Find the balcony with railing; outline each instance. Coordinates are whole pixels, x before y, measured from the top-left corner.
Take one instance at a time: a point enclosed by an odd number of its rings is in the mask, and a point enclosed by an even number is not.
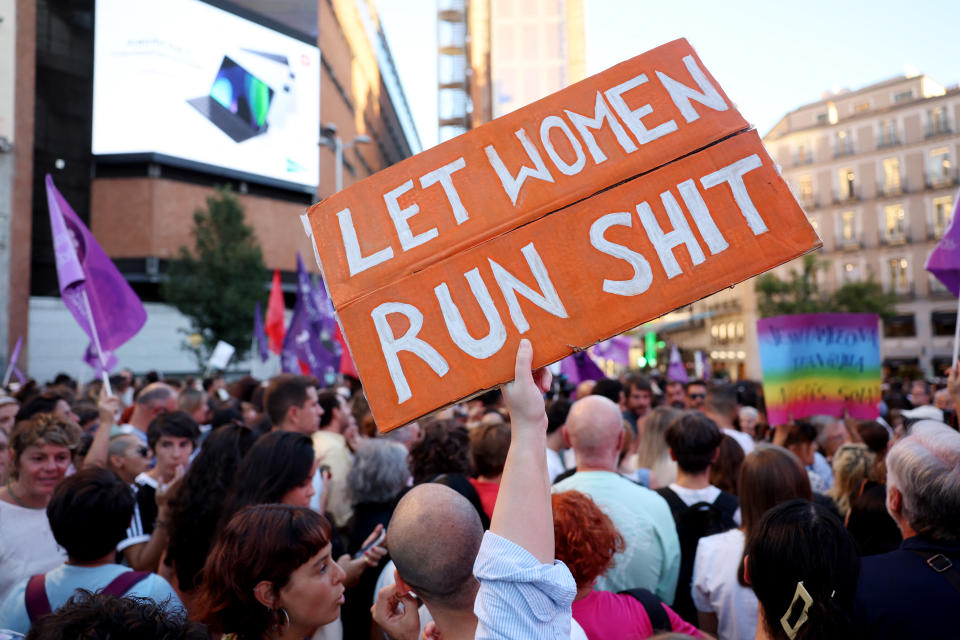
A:
[[[848,189],[843,189],[835,191],[833,195],[833,200],[834,204],[845,204],[860,201],[861,197],[857,189],[853,188]]]
[[[958,173],[956,169],[946,169],[927,173],[925,182],[927,188],[935,189],[957,185],[960,181],[958,178]]]
[[[938,119],[927,123],[925,131],[925,138],[928,139],[940,136],[953,134],[954,130],[946,119]]]
[[[901,145],[902,141],[896,133],[887,135],[881,134],[880,135],[877,140],[876,149],[882,149],[894,146]]]
[[[879,186],[878,190],[881,197],[890,197],[902,195],[908,192],[907,183],[906,179],[901,177],[898,181],[887,183],[885,182]]]

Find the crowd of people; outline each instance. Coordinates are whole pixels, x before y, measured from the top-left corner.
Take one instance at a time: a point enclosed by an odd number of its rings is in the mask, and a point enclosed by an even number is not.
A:
[[[103,638],[370,639],[550,638],[604,640],[663,638],[782,639],[960,637],[952,612],[960,603],[960,441],[954,409],[960,402],[960,365],[953,367],[942,390],[922,380],[887,385],[877,421],[815,416],[780,425],[767,425],[761,388],[748,382],[662,380],[632,373],[569,387],[545,370],[531,371],[532,347],[524,340],[518,348],[514,382],[380,435],[359,381],[349,377],[328,388],[311,377],[283,373],[269,380],[173,379],[124,371],[110,378],[110,395],[97,380],[83,387],[64,375],[43,386],[33,382],[0,391],[0,638]]]

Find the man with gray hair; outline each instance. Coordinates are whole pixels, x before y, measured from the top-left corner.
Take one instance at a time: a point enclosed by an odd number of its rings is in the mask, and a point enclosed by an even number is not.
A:
[[[910,435],[893,446],[887,456],[887,510],[902,532],[903,540],[900,548],[890,553],[863,558],[857,593],[857,613],[862,625],[863,637],[878,638],[937,638],[956,637],[957,629],[956,611],[960,608],[960,434],[944,425],[928,422],[915,425]]]
[[[576,473],[554,485],[553,492],[576,490],[589,496],[611,519],[626,543],[625,550],[614,555],[614,565],[596,581],[596,589],[615,592],[640,587],[647,589],[669,604],[673,604],[680,568],[680,546],[675,522],[667,502],[655,492],[639,485],[617,473],[619,457],[625,435],[622,416],[618,405],[604,396],[591,395],[576,402],[571,408],[563,429],[568,445],[573,448],[576,459]]]
[[[147,429],[154,418],[161,413],[176,411],[178,407],[178,398],[176,390],[163,382],[155,382],[144,387],[136,398],[133,411],[128,424],[120,425],[113,428],[111,435],[115,436],[121,434],[132,434],[138,436],[144,444],[147,444]]]

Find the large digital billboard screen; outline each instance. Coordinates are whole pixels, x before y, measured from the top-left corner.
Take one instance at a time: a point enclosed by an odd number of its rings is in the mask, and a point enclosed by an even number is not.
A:
[[[92,154],[117,159],[155,158],[233,176],[306,190],[318,184],[319,87],[320,63],[318,47],[197,0],[96,0]]]

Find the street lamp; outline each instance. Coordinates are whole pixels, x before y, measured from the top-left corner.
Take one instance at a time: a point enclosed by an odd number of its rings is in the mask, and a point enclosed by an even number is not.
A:
[[[368,144],[372,143],[372,139],[368,135],[362,134],[358,135],[350,142],[344,143],[342,139],[338,134],[337,124],[329,123],[321,127],[319,144],[331,148],[335,154],[335,191],[338,192],[342,190],[343,186],[343,153],[345,149],[348,149],[358,144]]]

